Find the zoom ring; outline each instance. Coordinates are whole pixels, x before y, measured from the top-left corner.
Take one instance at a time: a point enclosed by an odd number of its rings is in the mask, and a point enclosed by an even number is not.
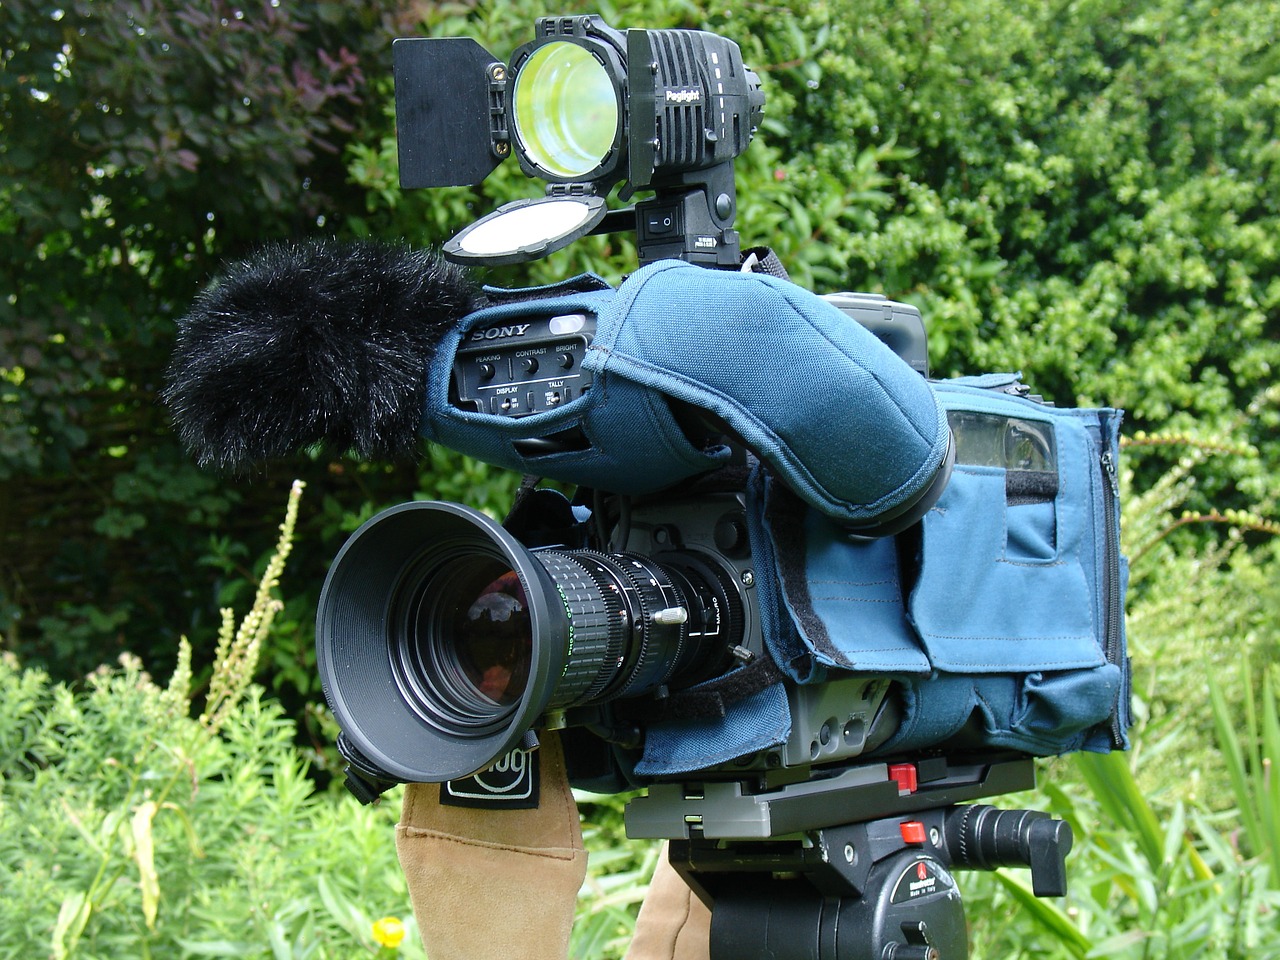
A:
[[[636,554],[601,554],[584,550],[583,555],[609,569],[627,600],[630,634],[624,656],[624,669],[608,692],[610,697],[632,696],[657,688],[668,680],[679,662],[685,644],[686,632],[683,624],[660,625],[653,618],[658,611],[684,605],[684,600],[666,572],[650,559]]]
[[[536,555],[551,576],[563,602],[570,624],[570,645],[561,679],[556,688],[556,700],[562,705],[588,703],[601,694],[614,678],[625,646],[627,622],[618,590],[577,558],[557,551],[547,550]]]

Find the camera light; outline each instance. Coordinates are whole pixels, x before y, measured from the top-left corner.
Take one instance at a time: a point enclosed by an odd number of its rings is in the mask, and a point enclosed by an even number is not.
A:
[[[599,59],[583,45],[563,40],[540,45],[524,62],[514,80],[514,128],[523,156],[548,178],[583,179],[599,168],[614,151],[619,129],[619,102],[615,83]]]
[[[709,32],[692,30],[615,30],[596,15],[542,17],[535,23],[535,39],[517,48],[506,65],[470,38],[397,39],[394,49],[401,186],[408,188],[479,184],[504,158],[515,157],[526,176],[547,182],[545,202],[558,207],[541,217],[508,204],[488,216],[495,221],[467,239],[460,233],[443,250],[448,260],[489,265],[519,262],[544,256],[587,234],[635,230],[640,264],[671,257],[733,269],[740,263],[732,160],[748,146],[763,113],[759,78],[744,66],[737,44]],[[618,199],[626,203],[641,189],[655,194],[606,219],[605,200],[619,183]],[[562,197],[600,199],[584,222],[560,202]]]

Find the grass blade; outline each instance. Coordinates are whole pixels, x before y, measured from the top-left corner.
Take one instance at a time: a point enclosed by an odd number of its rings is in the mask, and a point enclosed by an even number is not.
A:
[[[995,877],[1018,903],[1025,913],[1048,931],[1076,957],[1083,959],[1089,952],[1091,945],[1089,938],[1079,931],[1068,915],[1052,902],[1036,897],[1029,886],[1003,870],[996,870]]]
[[[1075,763],[1103,809],[1117,824],[1123,827],[1133,836],[1142,854],[1154,872],[1159,872],[1163,862],[1164,834],[1157,817],[1140,790],[1124,755],[1119,753],[1100,754],[1083,753],[1075,755]]]

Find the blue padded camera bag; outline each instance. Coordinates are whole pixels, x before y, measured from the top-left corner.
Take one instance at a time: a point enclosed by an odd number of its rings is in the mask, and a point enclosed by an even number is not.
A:
[[[694,449],[675,420],[667,399],[683,402],[719,417],[800,496],[824,514],[850,525],[868,525],[911,504],[929,488],[948,449],[948,430],[944,411],[927,383],[878,339],[831,304],[792,283],[765,275],[711,270],[679,261],[661,261],[638,270],[616,290],[577,279],[534,298],[500,304],[472,313],[443,340],[428,374],[424,435],[448,447],[510,469],[618,493],[652,493],[725,462],[727,448]],[[448,400],[453,356],[469,332],[533,317],[579,312],[594,313],[598,327],[581,365],[596,377],[590,390],[558,408],[518,418],[459,409]],[[578,431],[588,442],[587,448],[530,456],[527,441],[560,435]]]
[[[819,679],[826,668],[898,676],[903,694],[903,716],[897,732],[880,752],[920,749],[958,736],[975,746],[1012,748],[1036,754],[1124,748],[1129,720],[1123,602],[1128,569],[1119,551],[1119,507],[1115,483],[1120,412],[1108,409],[1062,409],[1021,396],[1014,374],[934,382],[956,436],[957,461],[947,488],[919,525],[891,542],[851,543],[838,528],[797,504],[768,480],[758,533],[774,556],[778,597],[795,629],[775,635],[775,657],[800,683]]]
[[[1123,612],[1127,567],[1119,551],[1119,512],[1115,474],[1121,413],[1108,409],[1061,409],[1023,397],[1015,374],[933,382],[956,436],[957,460],[949,485],[919,525],[893,538],[860,540],[800,499],[770,471],[758,469],[751,482],[748,514],[758,602],[768,645],[778,666],[796,684],[816,683],[849,674],[895,679],[900,714],[896,731],[873,755],[897,755],[944,744],[953,749],[1012,749],[1036,755],[1126,748],[1130,717]],[[779,745],[787,739],[791,724],[784,684],[779,683],[730,706],[720,721],[680,720],[650,726],[640,775],[672,775]]]

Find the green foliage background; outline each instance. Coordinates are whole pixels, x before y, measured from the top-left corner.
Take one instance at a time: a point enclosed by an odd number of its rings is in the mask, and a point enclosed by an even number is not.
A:
[[[1238,785],[1261,769],[1263,729],[1241,746],[1242,782],[1221,749],[1222,715],[1242,720],[1280,654],[1280,580],[1273,525],[1280,486],[1280,406],[1274,387],[1280,354],[1280,3],[1275,0],[1064,0],[1034,5],[1005,0],[797,0],[790,2],[643,0],[625,5],[571,2],[553,12],[599,12],[615,25],[706,27],[736,39],[766,85],[767,120],[737,169],[743,243],[772,245],[797,281],[815,290],[866,289],[918,304],[929,325],[932,366],[940,376],[1011,367],[1054,402],[1118,405],[1128,410],[1126,545],[1135,558],[1130,617],[1141,733],[1126,766],[1088,771],[1069,761],[1048,765],[1043,803],[1078,822],[1085,892],[1069,905],[1074,940],[1046,913],[1039,934],[982,919],[976,931],[980,955],[1276,955],[1274,876],[1256,877],[1264,832],[1237,833],[1253,794]],[[78,689],[106,712],[135,679],[83,685],[84,675],[132,650],[159,676],[175,668],[180,635],[192,638],[196,693],[210,677],[221,606],[250,604],[278,521],[280,488],[294,476],[309,483],[291,569],[257,672],[271,699],[242,719],[272,751],[259,771],[323,832],[352,812],[295,796],[285,738],[312,744],[310,774],[323,783],[329,739],[311,652],[311,618],[324,569],[345,535],[377,509],[414,496],[459,500],[502,513],[516,478],[436,448],[415,464],[363,464],[319,452],[264,466],[249,478],[203,475],[176,444],[157,400],[176,319],[222,264],[271,239],[318,234],[438,243],[500,202],[540,192],[509,163],[478,187],[404,193],[397,187],[389,41],[394,35],[470,35],[501,57],[530,37],[533,18],[552,11],[524,0],[211,3],[0,0],[0,645],[49,681],[7,666],[6,686],[73,684],[38,711],[59,716]],[[616,803],[587,807],[601,854],[579,942],[615,950],[638,899],[649,852],[619,852]],[[483,279],[508,287],[591,270],[616,280],[635,262],[629,237],[590,238],[535,265],[490,270]],[[274,877],[297,901],[276,934],[299,942],[356,925],[341,889],[322,902]],[[1006,880],[981,876],[965,887],[976,916],[1009,912]],[[1127,791],[1128,775],[1168,832],[1108,809],[1106,797]],[[126,711],[95,722],[130,744]],[[1225,714],[1212,713],[1205,675],[1214,675]],[[0,785],[1,818],[15,809],[7,780]],[[108,811],[107,795],[68,802]],[[59,780],[93,779],[90,761]],[[210,776],[244,763],[232,750]]]
[[[416,465],[371,465],[318,456],[265,466],[250,478],[200,474],[174,442],[157,399],[177,317],[222,263],[270,239],[311,234],[400,238],[433,245],[500,202],[541,189],[508,164],[478,188],[403,192],[397,186],[388,40],[396,34],[471,35],[501,56],[528,37],[539,6],[513,3],[212,4],[198,12],[168,1],[137,6],[4,0],[0,116],[0,629],[24,660],[71,678],[129,646],[160,667],[171,663],[178,633],[212,637],[218,605],[245,594],[270,525],[272,481],[301,476],[311,483],[313,510],[302,522],[308,557],[270,661],[272,686],[298,708],[316,692],[307,648],[314,588],[343,535],[375,508],[420,494],[456,497],[502,509],[512,479],[438,450]],[[1277,3],[972,2],[743,4],[723,2],[591,6],[616,23],[707,27],[738,39],[767,88],[765,129],[737,166],[744,242],[774,246],[797,281],[819,291],[862,288],[917,303],[929,323],[934,370],[943,375],[1014,367],[1051,400],[1124,406],[1132,429],[1164,429],[1252,444],[1259,455],[1217,464],[1200,477],[1191,506],[1273,509],[1280,451],[1274,404],[1244,425],[1233,417],[1273,380],[1278,357],[1277,40]],[[630,237],[592,238],[533,266],[489,270],[485,279],[503,285],[549,281],[587,269],[617,279],[634,263]],[[1170,463],[1156,454],[1146,480]]]

